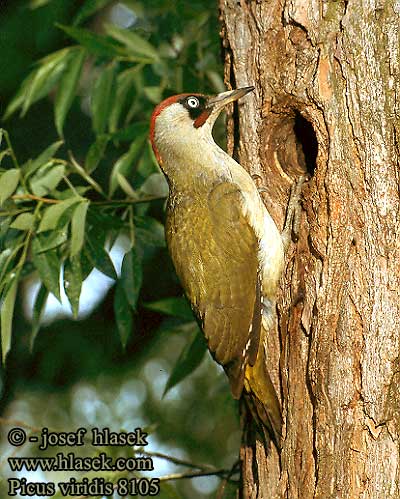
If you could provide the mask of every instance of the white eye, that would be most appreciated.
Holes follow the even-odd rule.
[[[187,99],[187,103],[190,108],[195,108],[199,107],[199,101],[196,97],[192,96]]]

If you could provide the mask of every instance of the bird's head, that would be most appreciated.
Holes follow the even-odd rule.
[[[204,147],[204,141],[208,142],[213,141],[211,132],[215,121],[225,106],[252,91],[254,87],[250,86],[221,93],[215,96],[208,96],[196,93],[190,94],[181,94],[169,97],[156,106],[151,117],[150,130],[150,138],[154,152],[161,167],[170,158],[176,161],[177,157],[185,158],[185,151],[195,148]]]

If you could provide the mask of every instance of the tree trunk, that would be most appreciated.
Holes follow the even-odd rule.
[[[282,229],[291,182],[307,170],[312,177],[303,188],[302,216],[298,242],[291,245],[278,299],[277,329],[271,332],[268,349],[271,372],[281,397],[285,426],[280,460],[276,451],[253,442],[249,431],[245,431],[242,451],[243,495],[244,499],[289,498],[400,498],[400,370],[399,353],[400,319],[399,110],[399,41],[400,3],[393,1],[314,1],[220,0],[222,31],[227,84],[234,88],[254,84],[256,91],[244,100],[229,121],[229,149],[250,172],[260,175],[265,203],[278,226]]]

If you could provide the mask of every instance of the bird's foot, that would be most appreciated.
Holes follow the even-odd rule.
[[[288,206],[287,205],[286,217],[283,231],[281,235],[283,241],[285,252],[288,247],[291,240],[297,241],[299,232],[300,223],[301,207],[300,203],[301,191],[303,185],[307,178],[306,176],[301,176],[292,184],[291,189]]]
[[[256,185],[257,189],[259,193],[265,192],[269,192],[268,191],[265,187],[257,185],[257,181],[261,181],[263,180],[261,176],[262,175],[256,174],[252,174],[251,177],[254,182]]]

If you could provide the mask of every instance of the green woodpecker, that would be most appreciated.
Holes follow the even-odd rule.
[[[250,92],[255,87],[246,87],[212,96],[197,94],[182,94],[170,97],[159,104],[152,114],[150,130],[151,143],[156,157],[169,185],[166,221],[166,240],[178,276],[205,335],[211,355],[224,369],[229,379],[233,397],[238,399],[243,395],[256,419],[262,422],[278,445],[281,433],[281,414],[279,402],[268,372],[264,338],[273,325],[276,293],[284,262],[284,250],[282,238],[273,220],[266,209],[251,176],[233,159],[216,144],[211,134],[215,120],[226,105]]]

